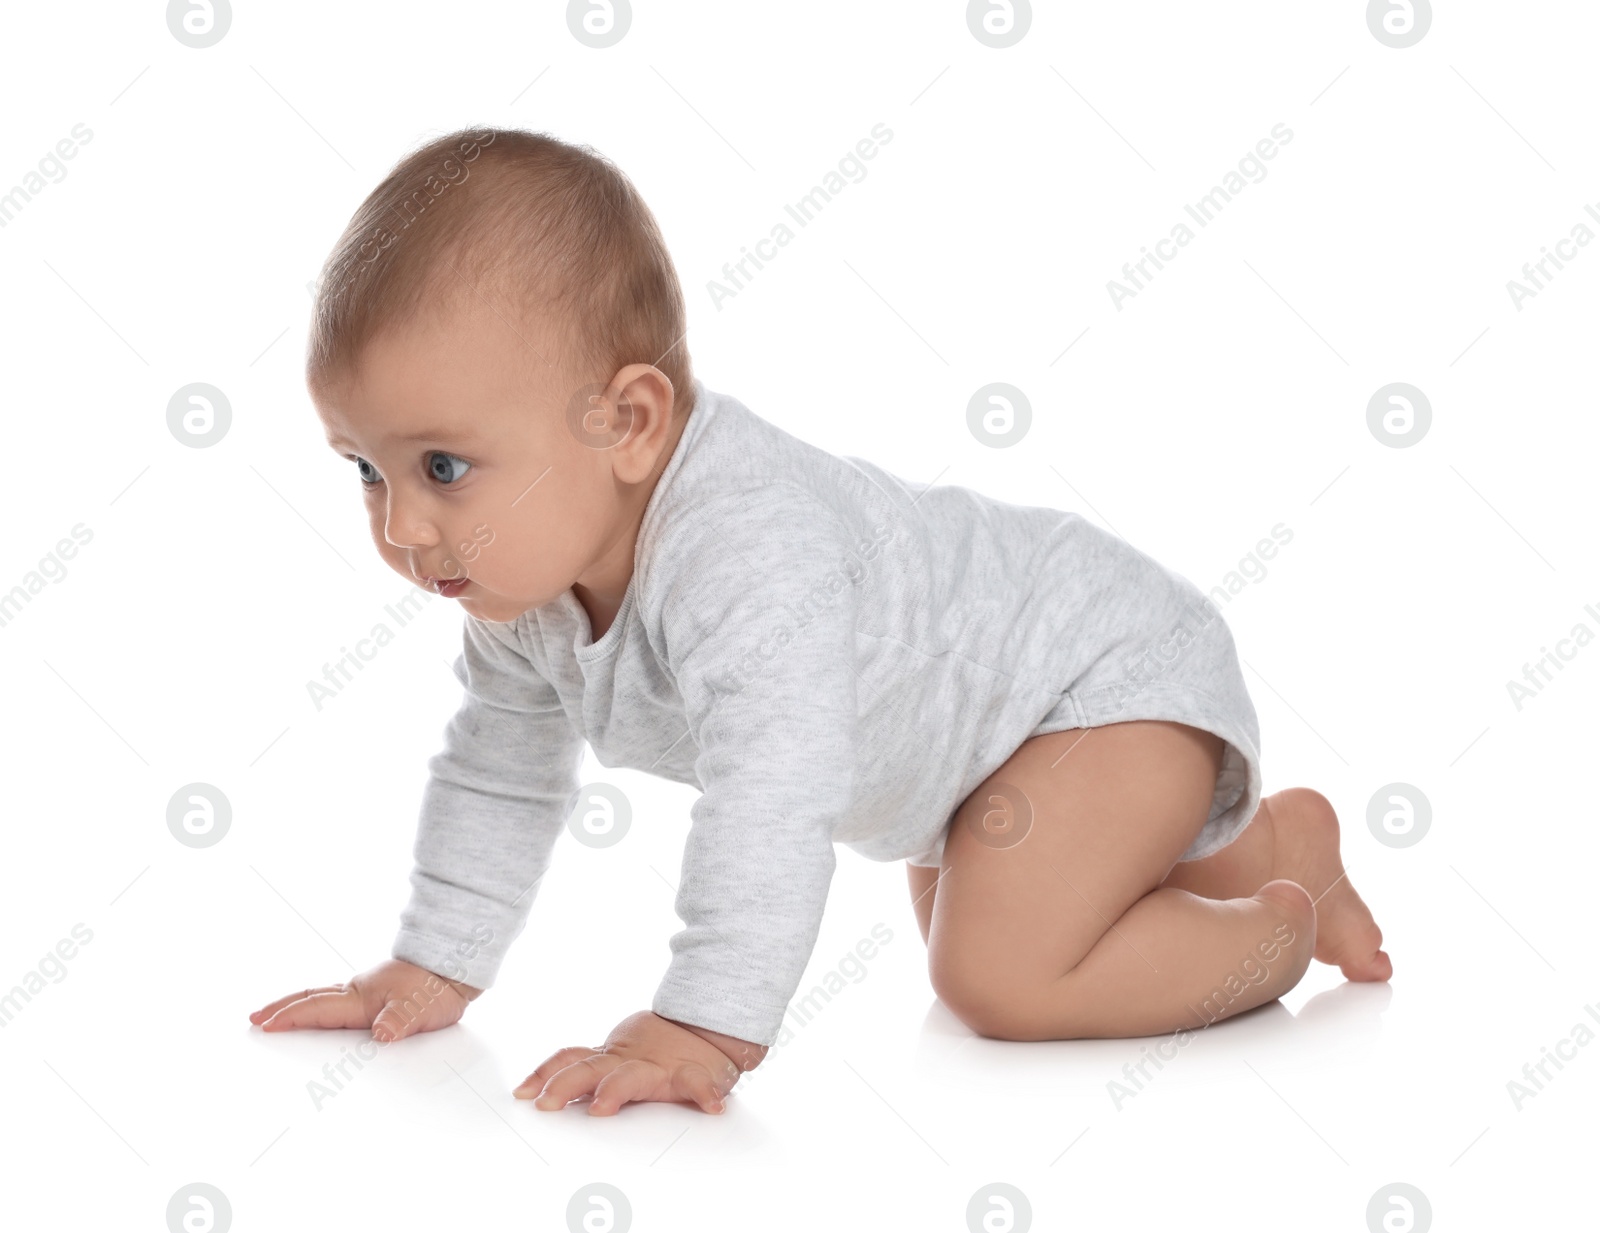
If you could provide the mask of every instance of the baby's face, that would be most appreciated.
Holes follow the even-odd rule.
[[[375,545],[385,562],[409,581],[457,600],[470,616],[506,623],[568,590],[613,543],[617,513],[606,451],[586,448],[566,426],[572,394],[563,377],[530,350],[552,357],[546,338],[523,333],[526,343],[496,313],[482,307],[458,312],[445,323],[378,336],[360,356],[356,375],[310,392],[332,449],[352,460],[350,481],[361,485]]]

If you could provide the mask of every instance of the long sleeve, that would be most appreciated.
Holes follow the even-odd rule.
[[[851,800],[856,706],[855,629],[860,566],[835,515],[796,487],[779,482],[718,511],[701,511],[695,531],[660,564],[671,572],[661,613],[668,658],[699,754],[695,766],[703,794],[693,803],[675,909],[686,927],[670,939],[672,959],[651,1005],[654,1013],[761,1044],[773,1044],[815,944],[835,863],[832,833]]]
[[[578,787],[577,768],[583,742],[566,717],[554,687],[539,674],[518,647],[514,628],[465,617],[462,649],[452,669],[466,691],[462,703],[445,727],[443,748],[429,759],[415,843],[410,895],[392,951],[393,956],[481,989],[492,985],[508,949],[523,928]]]

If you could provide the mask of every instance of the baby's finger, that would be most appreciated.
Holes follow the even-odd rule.
[[[401,1039],[424,1029],[424,1015],[417,1005],[414,998],[391,997],[372,1021],[372,1036],[382,1044]]]
[[[582,1059],[560,1070],[548,1080],[541,1094],[534,1099],[535,1107],[545,1111],[560,1110],[569,1102],[592,1092],[605,1075],[623,1063],[616,1056],[601,1054]]]
[[[638,1059],[630,1059],[609,1071],[595,1088],[588,1112],[593,1116],[607,1116],[615,1114],[624,1103],[648,1098],[649,1094],[656,1089],[662,1077],[660,1066]]]
[[[715,1114],[723,1111],[724,1099],[712,1075],[704,1066],[697,1064],[685,1064],[677,1069],[673,1077],[673,1089],[676,1097],[693,1101],[705,1112]]]
[[[575,1046],[562,1049],[545,1060],[512,1092],[517,1098],[527,1098],[538,1095],[552,1075],[569,1065],[600,1052],[599,1049]]]
[[[253,1023],[259,1024],[287,1005],[317,993],[336,992],[343,986],[327,986],[314,989],[309,989],[277,999],[249,1015],[249,1020]]]
[[[326,1029],[367,1027],[368,1022],[360,995],[353,990],[339,989],[330,991],[317,991],[285,1006],[262,1024],[264,1031],[290,1030],[300,1028],[317,1028]]]

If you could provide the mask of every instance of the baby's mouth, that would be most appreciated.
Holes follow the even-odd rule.
[[[441,578],[432,576],[425,576],[417,579],[419,585],[447,598],[458,596],[471,584],[471,579],[466,576],[450,579]]]

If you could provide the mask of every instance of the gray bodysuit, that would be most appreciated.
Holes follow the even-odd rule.
[[[527,914],[578,796],[578,757],[586,740],[602,765],[634,767],[696,788],[675,908],[685,927],[670,938],[671,961],[651,1004],[655,1013],[768,1046],[776,1040],[818,933],[839,843],[873,860],[940,865],[945,829],[959,804],[1031,735],[1137,719],[1177,720],[1217,734],[1227,745],[1208,820],[1183,859],[1198,859],[1230,843],[1253,817],[1261,795],[1258,724],[1223,616],[1196,586],[1073,512],[1009,504],[957,486],[910,485],[862,458],[836,456],[794,437],[696,380],[697,404],[642,516],[632,577],[615,620],[599,640],[572,591],[505,624],[465,617],[464,647],[453,668],[466,693],[427,769],[408,904],[392,954],[475,987],[490,987]]]

